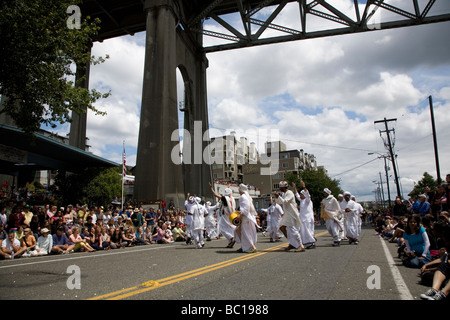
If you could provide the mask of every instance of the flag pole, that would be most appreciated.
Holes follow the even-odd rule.
[[[126,172],[126,168],[125,151],[125,140],[123,140],[123,146],[122,163],[122,186],[121,203],[121,211],[123,214],[124,202],[124,183]]]

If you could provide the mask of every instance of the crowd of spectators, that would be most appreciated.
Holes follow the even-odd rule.
[[[423,299],[430,300],[444,300],[450,295],[450,268],[448,257],[450,250],[450,220],[448,199],[450,190],[450,173],[446,178],[446,183],[440,185],[433,190],[427,187],[426,192],[403,202],[400,197],[396,197],[395,204],[390,211],[380,212],[372,219],[372,224],[378,234],[386,240],[397,245],[398,258],[402,260],[403,266],[411,268],[416,268],[420,270],[420,283],[431,288],[419,296]]]
[[[117,249],[140,245],[161,244],[187,240],[183,222],[187,211],[175,208],[172,202],[162,209],[149,208],[145,209],[139,206],[126,205],[122,212],[118,206],[111,205],[106,208],[102,206],[70,205],[66,207],[29,205],[26,201],[16,201],[8,200],[0,205],[0,259],[9,259],[54,254],[65,254],[75,252],[93,252],[99,250]]]

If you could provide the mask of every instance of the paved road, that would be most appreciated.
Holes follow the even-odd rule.
[[[418,270],[404,268],[396,257],[396,246],[375,236],[372,228],[364,228],[359,246],[342,242],[341,247],[331,247],[332,240],[322,225],[315,230],[318,240],[317,248],[301,253],[285,252],[286,241],[272,243],[259,232],[258,237],[258,252],[253,254],[237,253],[238,243],[233,250],[225,248],[225,239],[208,242],[202,250],[183,243],[175,243],[168,245],[152,245],[90,253],[77,253],[55,256],[27,258],[0,261],[0,300],[40,299],[64,300],[107,299],[159,300],[235,300],[384,300],[417,299],[427,288],[417,284]]]

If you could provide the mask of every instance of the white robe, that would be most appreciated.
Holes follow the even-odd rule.
[[[231,222],[229,218],[231,213],[236,212],[236,204],[234,198],[231,196],[222,196],[222,200],[221,206],[217,220],[217,233],[223,235],[229,242],[234,236],[234,232],[236,228]],[[224,207],[223,202],[225,200],[228,205]]]
[[[287,237],[289,244],[296,248],[303,247],[301,236],[299,230],[301,226],[301,222],[299,217],[294,193],[290,190],[287,190],[283,195],[276,198],[276,203],[282,206],[284,214],[280,222],[280,226],[285,226],[286,228]]]
[[[267,216],[268,226],[270,238],[276,240],[274,239],[280,238],[283,236],[281,232],[279,230],[281,220],[283,215],[283,211],[282,207],[278,204],[277,203],[273,203],[267,210]]]
[[[312,203],[310,195],[308,191],[303,191],[303,195],[305,196],[305,199],[301,199],[299,194],[297,192],[296,197],[300,202],[299,212],[299,216],[301,221],[300,233],[302,240],[304,244],[315,243],[314,234],[315,230],[314,219],[313,203]]]
[[[348,238],[355,239],[359,239],[360,233],[360,215],[359,211],[360,209],[358,205],[355,201],[351,200],[347,202],[347,204],[346,208],[350,209],[350,211],[346,213],[347,217],[346,228],[346,234]]]
[[[196,244],[198,248],[202,246],[204,244],[203,240],[204,220],[205,222],[204,214],[206,213],[206,209],[201,205],[197,203],[193,205],[192,205],[190,209],[190,213],[192,214],[192,232],[195,244]]]
[[[219,208],[220,204],[218,202],[216,205],[212,206],[207,206],[205,207],[207,211],[207,215],[205,218],[205,223],[206,233],[209,238],[217,237],[216,228],[217,223],[216,222],[215,215],[215,211]]]
[[[185,206],[187,213],[185,217],[184,222],[186,229],[185,231],[189,238],[190,237],[192,236],[192,223],[193,223],[192,219],[193,219],[192,215],[187,214],[191,211],[191,207],[192,207],[194,203],[191,203],[187,200],[185,200]]]
[[[240,226],[235,230],[235,236],[236,242],[241,243],[242,251],[245,252],[255,247],[257,240],[257,230],[256,211],[254,208],[252,200],[248,195],[244,193],[240,196],[239,201],[240,206],[241,222]]]
[[[329,218],[325,221],[328,232],[332,235],[334,241],[337,242],[341,241],[340,232],[343,228],[342,220],[343,220],[341,209],[339,203],[335,197],[330,194],[328,197],[322,200],[322,209]]]

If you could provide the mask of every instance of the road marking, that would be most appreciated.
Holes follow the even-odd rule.
[[[214,264],[175,275],[155,281],[151,280],[132,287],[105,294],[88,299],[89,300],[99,300],[103,299],[112,300],[119,300],[162,287],[170,284],[188,279],[196,276],[201,275],[238,263],[261,256],[267,253],[272,252],[287,246],[289,244],[283,244],[253,253],[242,256]],[[314,236],[318,237],[329,233],[325,231]]]
[[[381,241],[383,249],[387,259],[389,266],[390,264],[390,269],[401,298],[403,300],[414,300],[399,270],[395,264],[395,263],[389,250],[386,244],[385,245],[385,240],[381,237],[379,237]]]

